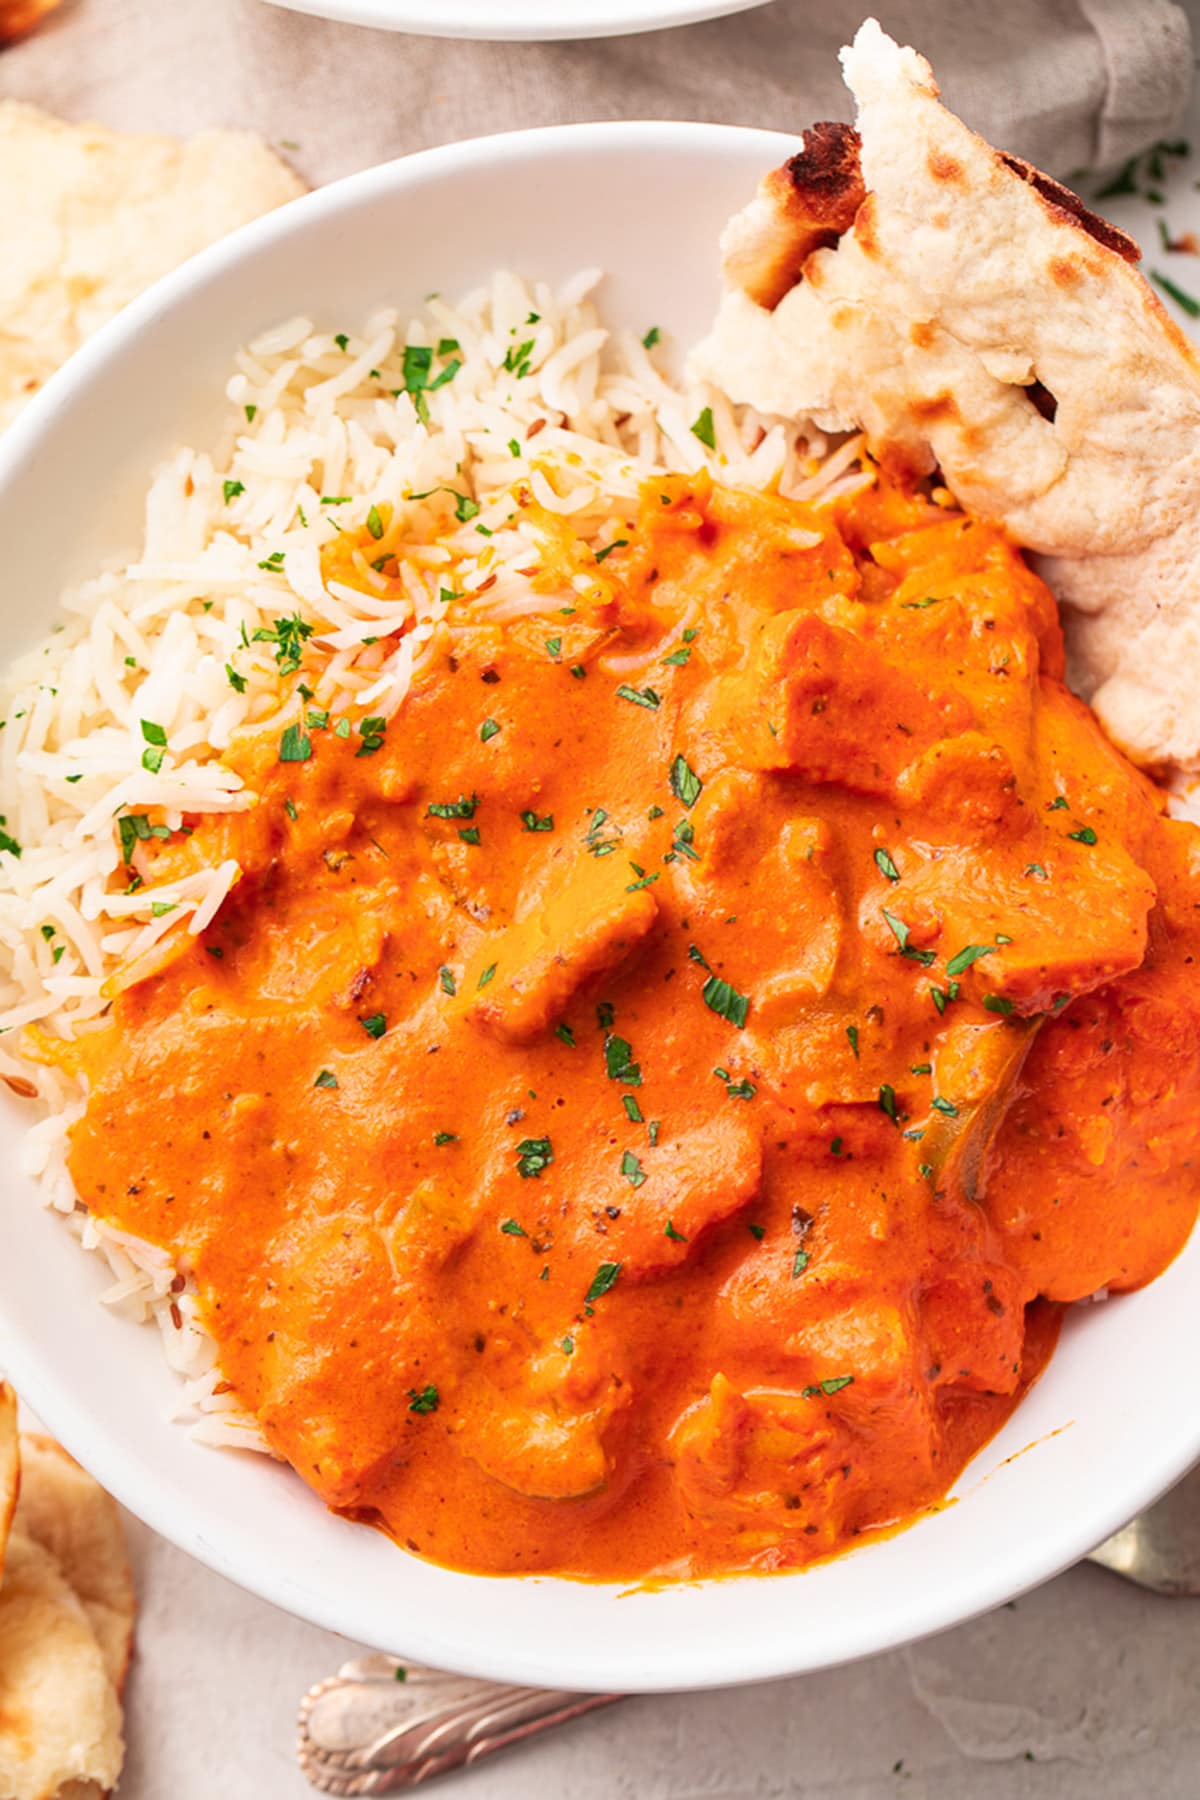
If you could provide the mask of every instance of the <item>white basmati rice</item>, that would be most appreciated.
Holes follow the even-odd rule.
[[[259,336],[239,354],[227,391],[230,408],[220,441],[207,451],[183,447],[156,473],[147,496],[144,539],[137,557],[68,595],[55,633],[6,677],[0,747],[0,1075],[26,1095],[32,1066],[20,1056],[21,1028],[34,1024],[66,1041],[103,1015],[120,972],[174,932],[204,931],[241,872],[233,861],[155,886],[143,847],[147,808],[172,831],[190,814],[240,811],[254,802],[223,757],[240,727],[275,719],[287,703],[273,621],[299,613],[319,654],[313,705],[389,717],[402,705],[414,672],[447,641],[441,592],[448,578],[480,620],[503,622],[562,605],[530,584],[542,543],[512,502],[516,482],[595,546],[608,541],[647,475],[707,468],[728,484],[823,500],[867,482],[853,439],[826,461],[816,433],[734,406],[712,389],[673,382],[640,339],[605,328],[591,299],[600,273],[586,270],[557,292],[506,272],[453,307],[435,297],[415,321],[380,311],[356,334],[329,333],[300,315]],[[102,1299],[135,1319],[157,1322],[169,1362],[182,1378],[181,1407],[205,1442],[265,1448],[257,1428],[226,1390],[191,1288],[165,1252],[91,1217],[78,1204],[66,1166],[67,1133],[84,1109],[81,1084],[62,1069],[36,1067],[38,1120],[26,1134],[23,1164],[86,1248],[104,1255],[115,1277]],[[403,595],[363,560],[354,585],[322,578],[321,550],[347,525],[375,531],[383,507],[393,512],[385,545],[398,549]],[[611,669],[636,671],[640,658],[612,656]]]

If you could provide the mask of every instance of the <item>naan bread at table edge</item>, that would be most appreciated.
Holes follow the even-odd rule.
[[[0,1379],[0,1579],[3,1574],[5,1551],[18,1494],[20,1478],[16,1400],[12,1389]]]
[[[0,102],[0,427],[7,423],[77,346],[153,281],[228,232],[305,191],[301,180],[253,133],[213,129],[184,142],[171,137],[115,131],[98,124],[69,124],[16,100]]]
[[[696,371],[763,410],[810,416],[827,431],[864,427],[872,450],[885,462],[925,474],[937,467],[963,505],[1006,526],[1020,545],[1041,554],[1043,572],[1064,604],[1076,678],[1112,736],[1137,760],[1200,770],[1200,711],[1193,699],[1200,662],[1200,360],[1133,266],[1138,247],[1053,181],[988,145],[941,105],[928,63],[867,20],[841,59],[857,103],[865,197],[846,218],[855,188],[848,167],[857,136],[847,127],[818,127],[798,157],[771,176],[722,237],[727,290],[712,332],[693,357]],[[831,245],[828,178],[835,166],[843,205],[840,237]]]

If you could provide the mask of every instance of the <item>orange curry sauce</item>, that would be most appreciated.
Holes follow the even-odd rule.
[[[403,1545],[455,1568],[624,1578],[799,1566],[933,1502],[1004,1419],[1053,1346],[1058,1302],[1147,1282],[1176,1254],[1194,1222],[1200,1101],[1200,869],[1196,841],[1067,691],[1053,599],[997,530],[884,484],[823,511],[678,478],[648,483],[636,518],[574,611],[458,629],[385,729],[308,728],[305,760],[280,761],[280,725],[247,734],[233,754],[259,805],[139,852],[148,881],[232,854],[246,876],[204,937],[124,992],[86,1051],[91,1101],[73,1136],[72,1173],[92,1212],[171,1251],[194,1278],[225,1376],[283,1456],[334,1509],[383,1525]]]

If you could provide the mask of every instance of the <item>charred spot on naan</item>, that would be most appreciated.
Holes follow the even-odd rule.
[[[805,263],[814,250],[831,246],[851,226],[866,193],[861,170],[859,133],[844,123],[825,121],[803,132],[803,148],[763,180],[756,201],[732,222],[722,242],[724,272],[728,280],[742,287],[757,303],[769,310],[802,278]]]

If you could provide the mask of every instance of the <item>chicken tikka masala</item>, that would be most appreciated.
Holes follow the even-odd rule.
[[[627,529],[598,557],[547,516],[547,584],[585,567],[591,582],[559,615],[459,627],[392,719],[337,720],[297,701],[293,724],[243,732],[230,756],[259,803],[145,843],[157,878],[234,856],[244,876],[213,924],[125,984],[102,1031],[79,1041],[91,1092],[73,1136],[72,1175],[91,1213],[168,1251],[193,1279],[225,1376],[276,1450],[335,1510],[379,1525],[410,1550],[461,1569],[630,1579],[800,1566],[933,1505],[1003,1421],[1051,1352],[1063,1303],[1145,1283],[1173,1258],[1194,1223],[1200,1090],[1200,869],[1195,838],[1064,687],[1061,631],[1050,594],[999,529],[883,479],[824,509],[680,476],[647,481]],[[326,555],[352,581],[353,533]]]

